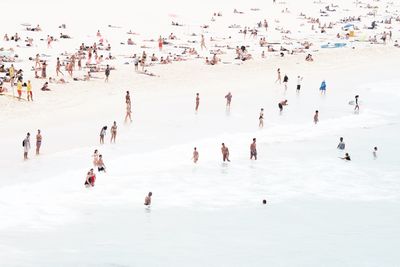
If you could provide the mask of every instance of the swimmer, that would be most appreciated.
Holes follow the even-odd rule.
[[[231,92],[227,92],[229,93],[225,96],[226,100],[226,107],[229,108],[230,108],[232,97],[232,96]]]
[[[346,152],[344,157],[342,157],[340,158],[347,161],[351,161],[351,159],[348,153],[347,154]]]
[[[297,82],[296,91],[299,92],[301,87],[301,83],[303,79],[303,77],[297,76]]]
[[[278,106],[280,111],[280,115],[281,114],[283,110],[283,106],[289,105],[287,104],[288,100],[284,100],[280,102],[279,101]]]
[[[105,127],[102,127],[100,134],[100,144],[104,144],[104,136],[106,135],[107,127],[108,126],[103,126]]]
[[[262,107],[259,115],[259,128],[263,128],[264,124],[264,110]]]
[[[197,113],[199,106],[200,100],[199,93],[196,93],[196,101],[195,110]]]
[[[320,111],[316,110],[314,116],[314,122],[316,125],[319,121],[319,112]]]
[[[283,79],[283,83],[285,88],[285,90],[287,90],[287,86],[288,80],[289,79],[287,75],[285,74]]]
[[[198,152],[196,147],[194,147],[193,156],[192,158],[194,163],[198,163],[197,162],[199,158],[199,152]]]
[[[105,168],[106,168],[104,163],[103,160],[102,155],[99,155],[97,162],[97,164],[96,164],[98,168],[99,173],[101,171],[102,171],[106,172]]]
[[[145,198],[144,205],[146,206],[150,206],[151,204],[151,200],[152,202],[151,198],[152,196],[152,192],[149,192],[147,196]]]
[[[30,133],[28,132],[26,137],[23,141],[24,155],[24,160],[27,160],[28,158],[28,153],[30,149]]]
[[[373,155],[374,159],[377,159],[377,154],[378,148],[376,147],[374,147],[373,151]]]
[[[223,162],[227,161],[230,162],[229,157],[229,151],[228,146],[227,148],[223,142],[222,145],[221,150],[223,157]]]
[[[95,168],[97,166],[98,156],[99,158],[99,153],[97,149],[96,148],[92,156],[93,158],[93,164]]]
[[[340,141],[337,147],[337,149],[344,150],[345,148],[345,144],[343,140],[343,137],[340,137]]]
[[[105,75],[105,82],[108,82],[109,81],[110,69],[109,65],[106,66]]]
[[[321,84],[319,89],[321,93],[322,94],[326,94],[326,83],[324,79]]]
[[[358,104],[359,95],[356,95],[355,98],[355,106],[354,110],[355,112],[359,112],[359,102]]]

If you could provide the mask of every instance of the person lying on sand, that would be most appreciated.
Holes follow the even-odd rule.
[[[64,84],[69,82],[67,80],[66,82],[64,78],[62,78],[58,79],[58,80],[55,78],[49,77],[49,83]]]
[[[149,70],[143,70],[145,71],[140,71],[137,73],[143,74],[154,77],[160,77],[160,76],[148,71]]]

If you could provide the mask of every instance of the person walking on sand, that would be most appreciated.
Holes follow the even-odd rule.
[[[200,100],[199,93],[196,93],[196,101],[195,110],[197,113],[199,106]]]
[[[46,79],[47,75],[46,72],[47,64],[45,60],[42,64],[41,69],[41,77],[44,79]]]
[[[278,68],[277,71],[277,78],[275,82],[275,83],[279,82],[280,85],[281,83],[281,75],[280,68]]]
[[[340,139],[339,143],[337,147],[337,149],[344,150],[345,148],[345,144],[343,140],[343,137],[340,137]]]
[[[359,112],[359,105],[358,98],[359,100],[359,95],[356,95],[355,98],[355,105],[354,112]]]
[[[196,147],[194,147],[193,156],[192,158],[194,163],[198,163],[197,162],[199,158],[199,152],[198,152]]]
[[[259,115],[259,128],[263,128],[264,124],[264,110],[262,107]]]
[[[104,171],[106,174],[106,170],[104,169],[106,169],[105,165],[103,161],[102,155],[99,155],[97,162],[98,172]]]
[[[163,45],[163,40],[160,34],[158,41],[158,46],[160,51],[162,51]]]
[[[320,111],[316,110],[314,116],[314,122],[316,125],[319,121],[319,112]]]
[[[283,79],[283,83],[285,88],[285,90],[287,90],[287,86],[288,80],[289,79],[287,75],[285,74]]]
[[[256,142],[256,138],[253,138],[253,141],[250,146],[250,159],[253,159],[253,156],[256,161],[257,159],[257,155]]]
[[[8,73],[9,71],[10,82],[10,86],[13,87],[14,87],[15,71],[14,66],[12,63],[11,66],[9,68]]]
[[[319,89],[321,93],[322,94],[326,94],[326,83],[324,79],[321,84]]]
[[[130,96],[130,92],[128,91],[126,91],[126,93],[125,100],[127,105],[129,103],[130,105],[131,101]]]
[[[201,47],[202,51],[204,49],[206,49],[205,40],[203,33],[201,36]]]
[[[41,131],[40,129],[37,130],[36,141],[36,155],[39,155],[40,154],[40,150],[42,142],[42,138]]]
[[[60,72],[61,75],[65,75],[61,72],[61,65],[60,60],[57,56],[56,70],[56,74],[58,78]]]
[[[100,144],[104,144],[104,136],[106,135],[107,127],[108,126],[103,126],[100,132]]]
[[[105,71],[105,82],[108,82],[109,81],[110,69],[109,65],[107,65]]]
[[[152,199],[151,200],[152,196],[152,192],[149,192],[147,196],[145,198],[144,205],[150,207]]]
[[[281,114],[283,110],[283,106],[287,106],[288,104],[287,105],[288,99],[287,101],[286,99],[278,103],[279,111],[280,109],[280,114]]]
[[[227,92],[229,93],[225,96],[226,100],[226,107],[229,108],[230,108],[232,97],[232,96],[231,92]]]
[[[296,91],[299,92],[301,88],[301,83],[303,79],[303,77],[297,76],[297,82]]]
[[[111,136],[110,143],[112,143],[116,141],[117,129],[116,121],[114,121],[112,126],[111,129]]]
[[[26,137],[23,141],[24,155],[24,160],[27,160],[28,158],[28,153],[30,149],[30,133],[28,132]]]
[[[129,101],[126,106],[126,110],[125,123],[129,122],[128,121],[128,118],[130,122],[132,122],[131,115],[132,111],[131,113],[131,104]]]
[[[222,145],[221,150],[223,158],[223,162],[227,161],[230,162],[229,157],[229,151],[228,146],[227,148],[223,142]]]
[[[21,100],[22,92],[22,83],[20,79],[18,79],[17,86],[18,100]]]
[[[29,101],[33,101],[33,99],[32,86],[30,81],[29,79],[26,86],[27,90],[27,100]]]

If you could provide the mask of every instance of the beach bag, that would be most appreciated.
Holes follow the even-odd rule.
[[[22,146],[25,147],[25,138],[22,143]]]

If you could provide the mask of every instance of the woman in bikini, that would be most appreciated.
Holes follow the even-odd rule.
[[[36,155],[39,155],[40,151],[41,143],[42,143],[42,139],[41,130],[39,130],[37,131],[36,140]]]
[[[117,126],[115,121],[114,120],[113,126],[111,128],[111,138],[110,142],[112,143],[114,142],[115,144],[115,141],[117,133]]]

